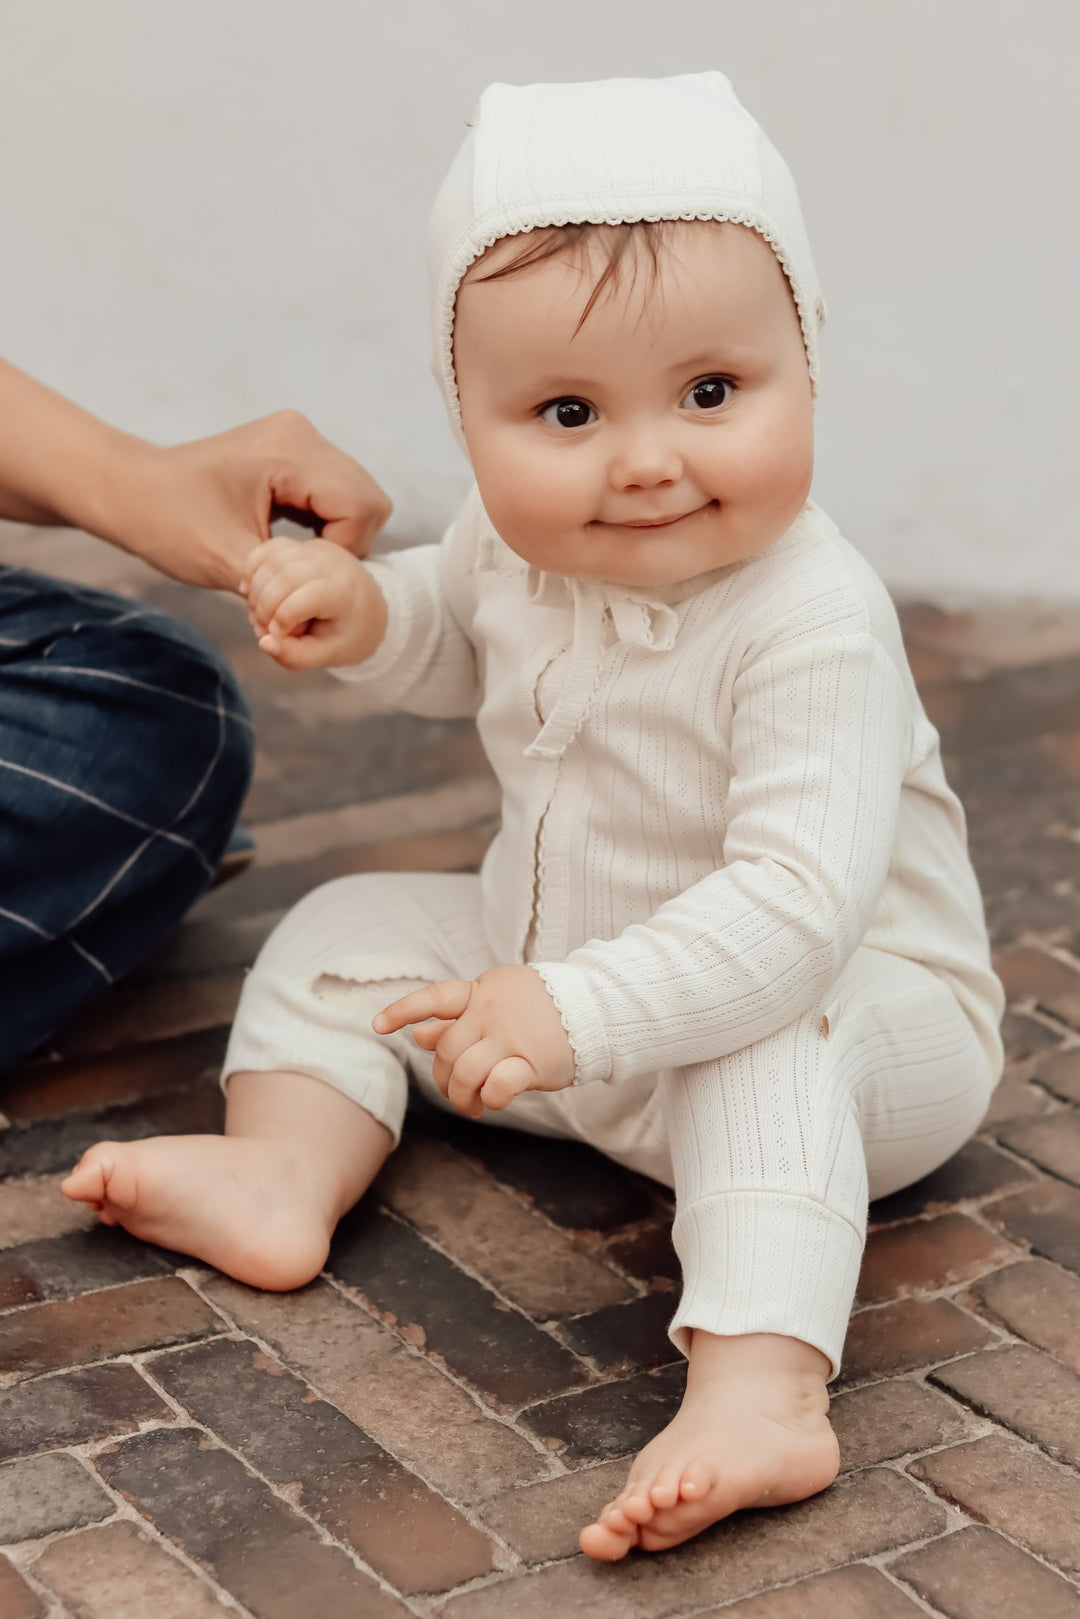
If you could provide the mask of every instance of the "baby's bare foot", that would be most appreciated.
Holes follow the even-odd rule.
[[[634,1460],[625,1489],[580,1535],[581,1550],[596,1559],[619,1560],[634,1546],[650,1551],[669,1549],[740,1508],[797,1502],[827,1487],[838,1473],[838,1445],[827,1418],[828,1396],[823,1372],[786,1369],[736,1375],[718,1369],[696,1377],[692,1373],[679,1414]],[[711,1344],[753,1341],[710,1339]],[[694,1333],[695,1348],[708,1334]],[[774,1343],[794,1344],[794,1340],[773,1339]],[[825,1358],[810,1350],[823,1366]]]
[[[104,1141],[89,1149],[61,1186],[65,1196],[97,1208],[104,1223],[123,1226],[134,1236],[193,1256],[250,1285],[268,1290],[287,1290],[303,1285],[317,1274],[325,1262],[338,1211],[328,1206],[312,1182],[310,1167],[291,1143],[259,1138],[197,1135],[159,1137],[127,1143]]]

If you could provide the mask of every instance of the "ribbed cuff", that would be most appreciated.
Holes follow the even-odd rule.
[[[362,688],[366,685],[376,686],[394,666],[401,655],[408,636],[410,617],[406,604],[407,588],[405,580],[387,564],[374,559],[366,559],[365,564],[384,598],[387,609],[387,625],[382,641],[369,658],[359,664],[333,668],[329,672],[341,681]]]
[[[370,1019],[386,1001],[378,986],[367,992],[358,985],[355,997],[323,999],[306,990],[298,982],[254,971],[246,979],[222,1070],[221,1088],[226,1089],[229,1076],[236,1072],[295,1072],[324,1081],[350,1098],[390,1130],[396,1145],[400,1137],[407,1103],[408,1083],[402,1058],[393,1048],[401,1036],[378,1036],[370,1029]]]
[[[696,1328],[722,1337],[766,1333],[797,1338],[820,1350],[831,1362],[830,1378],[837,1376],[861,1261],[864,1236],[846,1219],[809,1196],[773,1191],[740,1190],[709,1197],[677,1211],[672,1237],[683,1267],[684,1292],[668,1333],[683,1355],[689,1354],[690,1330]]]
[[[590,991],[585,973],[580,968],[564,963],[529,963],[542,978],[556,1006],[575,1056],[575,1085],[610,1080],[612,1069],[611,1050],[595,998]]]

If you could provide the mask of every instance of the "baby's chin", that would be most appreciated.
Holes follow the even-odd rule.
[[[681,520],[649,527],[615,524],[595,519],[563,529],[554,524],[545,528],[509,521],[497,529],[505,544],[525,562],[543,572],[569,579],[591,580],[629,589],[660,590],[702,579],[760,555],[785,530],[784,522],[734,523],[721,502],[716,500]]]

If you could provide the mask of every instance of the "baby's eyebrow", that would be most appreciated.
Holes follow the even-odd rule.
[[[528,379],[522,384],[521,392],[533,395],[542,395],[549,397],[590,392],[604,386],[603,382],[596,379],[587,380],[579,376],[573,377],[564,374],[560,376],[554,375]]]
[[[711,373],[723,373],[730,370],[736,365],[744,362],[752,351],[747,347],[740,348],[736,345],[726,346],[722,351],[715,349],[673,362],[667,369],[673,374],[688,373],[706,374]]]

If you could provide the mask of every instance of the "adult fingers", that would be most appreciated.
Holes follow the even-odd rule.
[[[278,453],[270,481],[273,501],[312,512],[321,522],[323,537],[363,557],[392,512],[391,499],[365,468],[322,436],[298,411],[278,412],[271,423]]]

